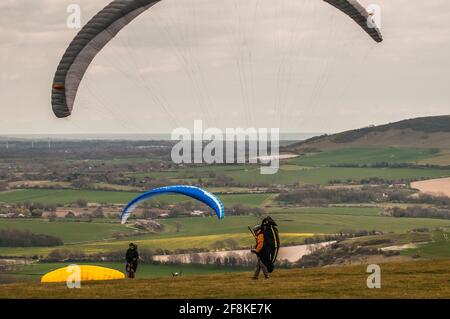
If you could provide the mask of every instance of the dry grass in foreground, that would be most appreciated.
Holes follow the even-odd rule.
[[[450,260],[438,261],[416,261],[403,263],[389,263],[381,265],[382,273],[382,289],[368,289],[366,285],[367,274],[365,266],[355,266],[314,269],[276,270],[270,280],[251,281],[251,273],[239,273],[231,274],[169,278],[141,279],[110,282],[95,282],[83,283],[82,289],[69,289],[63,284],[9,284],[0,286],[0,298],[150,298],[251,298],[450,298]]]

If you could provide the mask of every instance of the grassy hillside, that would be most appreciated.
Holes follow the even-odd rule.
[[[450,232],[437,231],[433,233],[432,242],[420,245],[416,248],[402,252],[406,255],[419,255],[426,258],[450,258]]]
[[[182,265],[162,264],[147,264],[141,263],[139,266],[138,278],[149,278],[172,277],[172,272],[182,272],[183,275],[199,275],[236,272],[248,271],[249,267],[218,267],[215,265],[196,265],[186,264]],[[22,266],[13,272],[9,273],[3,273],[0,277],[1,278],[18,281],[40,282],[42,276],[51,271],[68,266],[74,263],[36,263],[31,265]],[[105,267],[117,270],[123,272],[125,271],[125,264],[117,262],[89,263],[83,262],[82,265],[92,265]]]
[[[301,152],[307,149],[316,149],[323,150],[340,148],[345,147],[369,147],[373,146],[382,147],[427,148],[450,149],[450,115],[443,116],[427,117],[411,119],[383,125],[367,127],[348,131],[336,134],[317,137],[289,146],[285,150],[290,151]]]
[[[411,130],[417,132],[421,132],[430,134],[443,132],[447,133],[450,132],[450,116],[446,115],[447,116],[442,116],[426,117],[403,120],[398,122],[386,124],[385,125],[373,126],[359,129],[345,132],[337,135],[334,139],[335,142],[347,142],[352,141],[371,133],[378,132],[386,132],[390,130]]]
[[[450,260],[444,260],[431,263],[419,261],[414,262],[381,264],[381,289],[368,289],[366,285],[367,275],[365,266],[358,266],[314,269],[276,270],[270,280],[266,281],[262,280],[257,284],[250,279],[251,272],[202,276],[185,276],[174,278],[162,278],[83,283],[81,289],[69,289],[63,284],[12,284],[2,285],[0,291],[0,298],[151,298],[180,298],[184,299],[201,298],[450,298]]]

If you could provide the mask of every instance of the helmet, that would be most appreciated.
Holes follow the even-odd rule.
[[[260,225],[256,225],[252,228],[253,232],[257,233],[255,232],[258,232],[260,229],[261,231],[261,226]]]
[[[275,221],[269,216],[265,217],[267,218],[264,218],[261,225],[264,226],[270,226],[268,225],[274,226],[276,227],[277,225]]]

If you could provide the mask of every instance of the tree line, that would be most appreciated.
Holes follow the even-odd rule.
[[[376,187],[366,186],[357,189],[345,188],[325,188],[317,186],[308,186],[279,194],[277,198],[279,202],[289,205],[318,206],[331,204],[383,202],[423,204],[429,204],[441,207],[446,207],[450,206],[450,198],[446,196],[437,196],[421,193],[416,193],[408,189],[388,189],[381,187]]]
[[[0,229],[0,247],[49,247],[60,246],[64,244],[62,239],[55,236],[42,234],[35,234],[28,230],[18,230]]]
[[[387,214],[394,217],[402,217],[423,218],[449,219],[450,219],[450,210],[446,209],[441,209],[430,207],[415,206],[411,206],[406,208],[394,207],[386,209],[385,212]]]

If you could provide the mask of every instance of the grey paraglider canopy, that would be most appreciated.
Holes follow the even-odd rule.
[[[332,5],[340,10],[346,14],[350,17],[367,33],[377,42],[382,42],[383,40],[381,32],[379,28],[369,27],[368,24],[368,19],[370,18],[369,14],[365,8],[356,0],[323,0]]]
[[[161,0],[115,0],[94,16],[82,29],[72,41],[65,53],[57,69],[54,79],[52,91],[52,107],[55,115],[59,118],[64,118],[71,114],[79,85],[87,69],[92,61],[105,45],[113,39],[119,32],[139,15]]]
[[[54,114],[59,118],[67,117],[71,115],[78,89],[83,77],[89,66],[95,57],[102,49],[110,41],[125,27],[137,17],[161,0],[115,0],[98,13],[86,24],[72,41],[66,51],[60,62],[55,75],[52,90],[52,106]],[[367,24],[369,15],[362,5],[355,0],[324,0],[345,13],[358,23],[376,42],[382,42],[382,37],[379,29],[375,28],[370,28]]]

